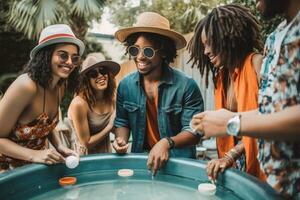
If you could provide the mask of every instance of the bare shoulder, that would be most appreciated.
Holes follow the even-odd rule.
[[[71,102],[69,108],[69,112],[80,112],[85,113],[87,112],[89,107],[88,108],[88,104],[82,97],[78,96],[75,96]]]
[[[10,85],[6,92],[8,94],[13,94],[17,96],[22,95],[23,97],[23,95],[27,97],[30,96],[34,96],[36,93],[38,89],[37,90],[37,85],[27,74],[23,74],[19,76],[18,76],[14,82]]]
[[[252,58],[252,66],[254,67],[257,74],[258,76],[260,73],[261,67],[263,58],[264,57],[260,54],[254,54]]]
[[[14,88],[21,90],[22,90],[27,93],[34,94],[37,92],[37,84],[27,75],[29,74],[23,74],[19,76],[18,76],[16,80],[13,82],[11,86]]]
[[[3,97],[0,102],[0,125],[1,123],[0,130],[0,135],[3,136],[7,136],[11,130],[14,125],[15,125],[22,113],[30,103],[31,103],[35,96],[37,92],[37,87],[36,83],[29,78],[28,75],[24,74],[17,77],[17,78],[10,86],[5,93]],[[30,112],[32,111],[27,111]]]

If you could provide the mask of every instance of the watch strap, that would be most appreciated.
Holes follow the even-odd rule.
[[[173,149],[175,145],[175,144],[174,140],[169,137],[165,137],[167,140],[169,145],[169,149]]]

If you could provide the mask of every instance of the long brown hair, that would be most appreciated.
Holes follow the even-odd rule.
[[[192,67],[196,66],[199,70],[202,78],[205,72],[206,87],[208,84],[209,71],[212,71],[214,83],[219,69],[214,67],[207,56],[204,53],[204,47],[201,41],[201,36],[203,30],[206,35],[208,43],[211,47],[214,55],[220,55],[221,61],[224,63],[225,77],[229,75],[228,73],[235,68],[242,67],[246,57],[250,52],[254,52],[256,51],[261,52],[263,48],[262,38],[260,34],[260,30],[261,28],[257,19],[251,14],[250,10],[240,5],[229,4],[227,5],[214,8],[206,17],[199,21],[195,29],[195,33],[188,45],[188,49],[191,54],[189,62],[192,61]]]
[[[96,101],[96,93],[92,87],[90,82],[90,78],[87,77],[85,72],[85,74],[81,74],[79,77],[79,83],[77,88],[76,89],[75,94],[76,96],[79,95],[83,97],[89,105],[90,109],[95,105]],[[104,92],[104,94],[103,96],[106,103],[114,105],[115,101],[116,89],[116,83],[115,76],[114,76],[110,73],[108,73],[108,85]]]

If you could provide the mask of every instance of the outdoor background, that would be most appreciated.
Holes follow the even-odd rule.
[[[31,50],[37,43],[40,32],[45,26],[58,23],[64,23],[69,24],[77,36],[86,43],[87,47],[84,57],[91,52],[101,52],[105,55],[107,59],[112,59],[122,65],[121,71],[117,78],[118,81],[131,71],[136,70],[132,61],[128,61],[128,57],[124,56],[125,50],[120,43],[115,40],[113,34],[108,26],[100,26],[101,20],[104,17],[115,30],[122,27],[131,26],[135,21],[136,16],[140,13],[146,11],[154,11],[159,13],[168,18],[171,24],[171,28],[183,34],[188,41],[192,37],[194,28],[197,22],[207,14],[213,7],[230,3],[235,3],[242,4],[251,9],[255,15],[259,18],[262,24],[262,32],[264,39],[277,25],[280,21],[280,17],[270,22],[266,22],[260,19],[259,13],[255,10],[255,0],[139,0],[74,0],[70,1],[60,0],[0,0],[0,90],[0,96],[3,94],[9,85],[17,76],[22,70],[29,59],[29,54]],[[178,57],[172,65],[194,78],[197,82],[201,90],[205,103],[205,109],[214,109],[213,94],[213,88],[211,83],[209,88],[206,88],[198,70],[191,68],[187,62],[189,58],[189,54],[185,48],[178,53]],[[73,93],[67,93],[66,97],[61,105],[64,115]]]

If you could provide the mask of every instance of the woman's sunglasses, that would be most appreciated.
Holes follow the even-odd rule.
[[[128,54],[134,58],[138,56],[141,50],[143,54],[146,58],[151,59],[154,57],[156,52],[160,50],[161,49],[155,50],[151,47],[138,48],[140,47],[133,45],[127,48],[127,52],[130,53]]]
[[[60,61],[64,63],[68,61],[69,57],[71,57],[72,64],[75,66],[79,66],[80,65],[81,57],[78,55],[74,55],[70,56],[67,52],[58,52],[58,54],[57,54],[60,60]]]
[[[90,78],[97,78],[98,76],[98,74],[104,75],[103,76],[108,74],[108,73],[107,69],[103,68],[97,68],[95,69],[89,70],[86,74],[87,77]]]

